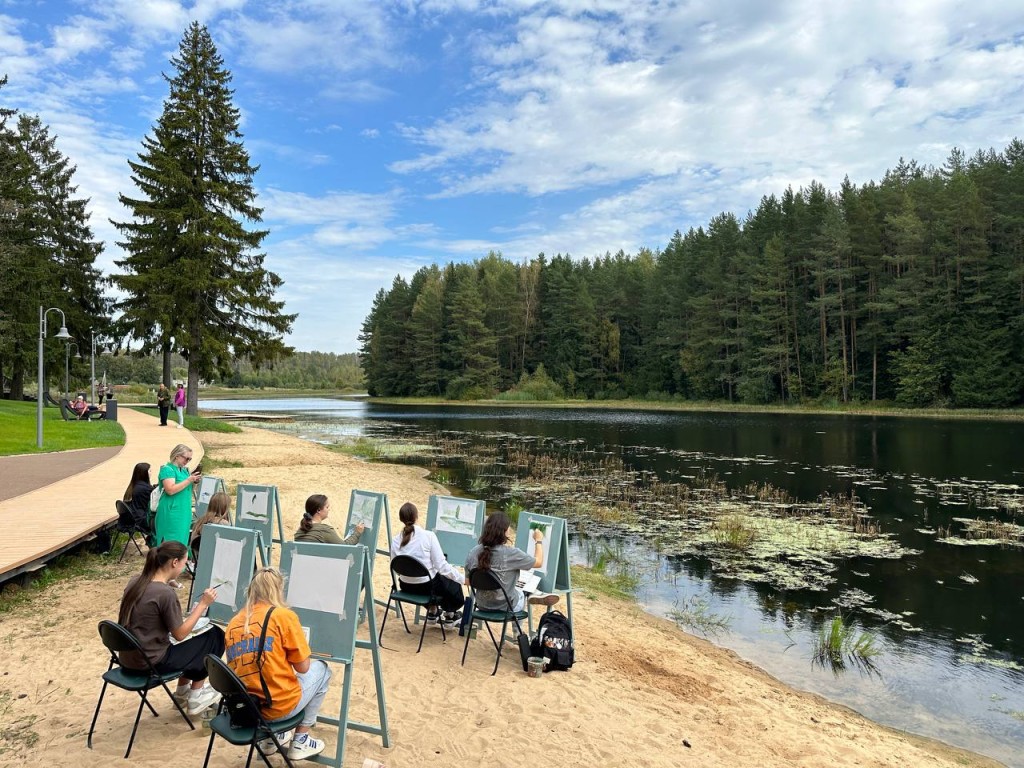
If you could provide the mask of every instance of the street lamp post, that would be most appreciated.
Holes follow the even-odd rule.
[[[94,330],[90,327],[91,339],[91,374],[90,379],[91,387],[90,391],[91,395],[90,404],[96,404],[96,390],[95,367],[95,335]]]
[[[40,304],[39,313],[39,322],[37,388],[37,448],[43,448],[43,415],[44,381],[43,345],[46,334],[46,317],[50,311],[56,311],[60,313],[62,319],[60,329],[56,335],[57,339],[71,339],[70,335],[67,330],[65,316],[62,310],[55,307],[44,310]]]
[[[76,356],[80,358],[80,350],[79,346],[76,342],[72,341],[66,345],[65,385],[65,395],[70,401],[69,376],[69,369],[70,349],[71,345],[76,347]]]

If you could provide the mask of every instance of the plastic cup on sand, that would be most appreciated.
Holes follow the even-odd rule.
[[[541,677],[545,661],[544,657],[528,657],[528,665],[527,674],[531,677]]]

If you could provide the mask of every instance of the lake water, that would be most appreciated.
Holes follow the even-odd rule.
[[[951,544],[938,541],[945,527],[959,528],[958,518],[985,518],[1020,524],[1022,469],[1015,464],[1016,449],[1024,439],[1024,424],[1010,422],[841,416],[380,405],[353,400],[309,399],[207,401],[201,407],[234,411],[294,413],[297,422],[274,427],[325,443],[356,436],[404,443],[441,437],[484,451],[539,442],[593,456],[613,455],[630,469],[654,473],[666,483],[699,473],[714,474],[733,489],[766,482],[789,492],[798,501],[814,501],[823,493],[856,493],[885,531],[917,553],[897,560],[854,559],[840,564],[827,591],[785,590],[720,577],[702,556],[665,556],[640,532],[602,529],[601,535],[638,567],[644,579],[637,598],[646,609],[662,616],[698,601],[712,614],[728,619],[728,629],[710,637],[790,685],[822,694],[884,724],[926,735],[1000,759],[1009,765],[1024,766],[1024,548]],[[880,650],[873,673],[852,666],[839,673],[811,664],[812,646],[821,623],[835,615],[837,602],[843,604],[842,615],[873,635]],[[594,543],[575,538],[574,559],[582,562]],[[456,481],[467,487],[471,477],[456,472]],[[493,504],[500,499],[479,494]]]

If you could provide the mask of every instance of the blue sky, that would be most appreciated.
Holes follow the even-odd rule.
[[[128,169],[168,96],[163,78],[185,28],[194,18],[207,26],[231,73],[247,149],[261,169],[255,179],[267,229],[267,265],[286,280],[280,295],[299,317],[288,341],[300,350],[357,351],[359,329],[377,290],[427,264],[474,260],[495,249],[514,261],[561,252],[582,258],[663,246],[675,230],[700,225],[725,209],[743,216],[764,195],[818,180],[835,189],[847,173],[856,184],[879,178],[902,157],[940,166],[952,149],[1000,148],[1023,129],[1024,16],[1013,2],[925,0],[890,2],[719,0],[280,0],[276,2],[141,0],[0,0],[0,72],[10,76],[0,102],[40,116],[75,165],[79,195],[89,198],[94,232],[107,245],[99,266],[109,274],[118,252],[109,219],[127,218],[116,196],[133,192]]]

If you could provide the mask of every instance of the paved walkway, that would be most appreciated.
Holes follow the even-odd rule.
[[[192,447],[194,454],[193,467],[202,459],[202,445],[191,432],[174,426],[160,427],[157,417],[124,406],[119,411],[119,422],[125,430],[126,439],[124,447],[6,457],[0,460],[0,484],[4,489],[0,502],[0,581],[27,570],[31,570],[116,520],[115,501],[122,498],[136,462],[148,462],[152,465],[151,479],[155,480],[160,466],[167,462],[171,449],[180,442]],[[7,490],[16,483],[26,491],[15,496]],[[37,487],[45,475],[50,478],[49,484]]]
[[[93,467],[113,457],[122,450],[121,446],[108,447],[0,457],[0,502],[49,485],[57,479],[77,474]]]

